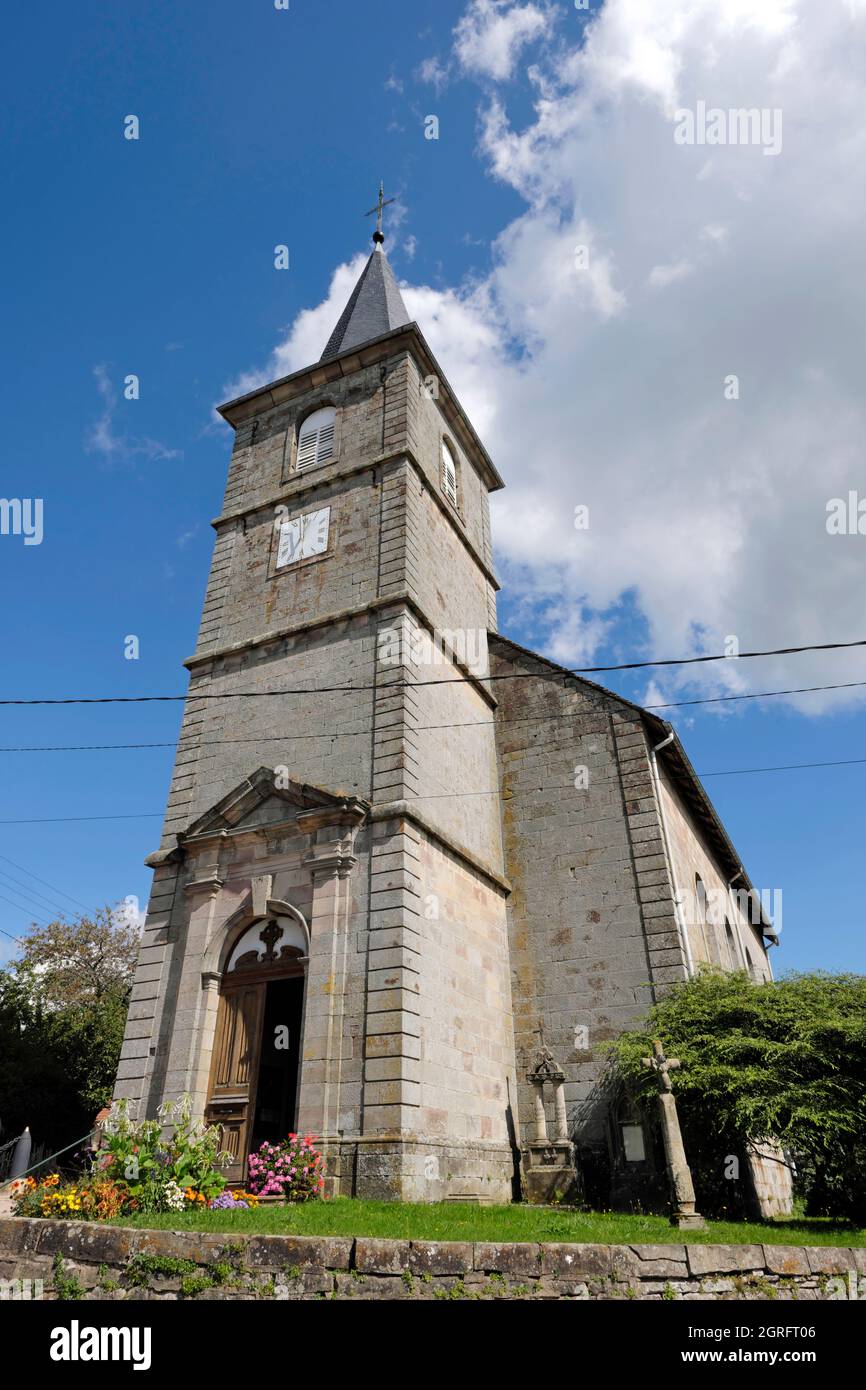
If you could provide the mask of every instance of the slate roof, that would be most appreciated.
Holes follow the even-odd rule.
[[[320,359],[323,362],[410,322],[396,279],[381,246],[377,244],[369,259]]]

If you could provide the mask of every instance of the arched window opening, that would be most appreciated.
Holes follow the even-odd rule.
[[[286,916],[277,916],[265,925],[260,919],[246,930],[235,943],[226,966],[226,974],[239,970],[259,968],[280,963],[291,963],[298,955],[303,956],[306,952],[306,942],[302,928],[294,918]]]
[[[619,1140],[622,1156],[627,1164],[645,1162],[647,1158],[646,1142],[644,1128],[639,1115],[629,1099],[625,1098],[616,1109],[616,1125],[619,1131]]]
[[[730,922],[726,917],[725,924],[725,936],[727,949],[729,970],[736,971],[739,967],[734,936]]]
[[[697,921],[702,927],[706,924],[707,918],[707,892],[705,886],[699,876],[696,876],[695,883],[695,894]]]
[[[705,886],[700,877],[695,875],[695,912],[696,924],[703,941],[703,949],[704,960],[708,963],[720,963],[720,954],[718,944],[715,937],[715,925],[709,920],[708,905],[708,894]]]
[[[457,471],[455,458],[452,450],[447,441],[443,439],[442,444],[442,489],[451,502],[456,506],[458,501],[457,486]]]
[[[301,471],[326,462],[334,457],[334,447],[336,420],[336,408],[329,406],[315,411],[304,420],[299,434],[297,458],[297,470]]]

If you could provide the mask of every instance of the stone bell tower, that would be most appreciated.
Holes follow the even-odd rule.
[[[382,247],[381,203],[374,249],[319,362],[222,406],[235,439],[207,589],[160,848],[150,859],[154,882],[116,1090],[146,1115],[164,1099],[190,1093],[196,1113],[220,1124],[240,1181],[248,1152],[263,1138],[298,1128],[320,1137],[332,1191],[421,1200],[463,1196],[502,1201],[513,1195],[515,1067],[497,768],[485,633],[496,626],[488,497],[502,482],[404,303]],[[290,1039],[287,1059],[275,1056],[272,1033],[282,1023]]]

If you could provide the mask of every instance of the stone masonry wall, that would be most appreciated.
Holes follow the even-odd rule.
[[[588,1132],[581,1111],[607,1061],[602,1044],[634,1025],[656,998],[657,974],[673,971],[673,964],[656,964],[650,931],[659,904],[645,902],[646,891],[658,896],[660,889],[648,886],[635,850],[654,847],[642,822],[651,818],[623,785],[638,751],[628,743],[630,725],[617,719],[617,703],[586,685],[566,687],[556,670],[498,638],[491,638],[491,673],[515,678],[495,681],[506,875],[513,889],[508,905],[521,1141],[534,1137],[532,1096],[524,1075],[539,1044],[538,1027],[566,1075],[565,1091],[570,1130],[580,1142],[598,1143],[594,1121]],[[522,678],[529,671],[538,671],[538,680]]]
[[[683,895],[683,909],[693,960],[732,970],[748,969],[753,978],[769,980],[773,975],[761,934],[749,922],[734,894],[728,891],[727,877],[702,835],[695,828],[694,821],[665,768],[659,765],[659,780],[677,890]],[[699,877],[708,892],[719,895],[725,902],[725,909],[719,921],[701,921],[697,912],[695,886]],[[731,930],[730,939],[725,929],[726,920]]]
[[[774,1245],[616,1245],[407,1241],[365,1238],[238,1235],[129,1229],[94,1224],[20,1219],[0,1220],[0,1280],[43,1280],[44,1298],[75,1297],[104,1300],[211,1299],[562,1300],[798,1300],[844,1299],[866,1294],[866,1250],[828,1247],[808,1248]]]

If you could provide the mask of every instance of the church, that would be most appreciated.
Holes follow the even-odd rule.
[[[235,437],[215,543],[160,847],[146,861],[155,874],[115,1090],[137,1117],[154,1116],[159,1103],[189,1093],[195,1115],[221,1127],[231,1181],[244,1182],[249,1153],[296,1130],[315,1135],[325,1156],[328,1193],[411,1201],[568,1200],[587,1169],[602,1175],[602,1201],[626,1200],[659,1173],[658,1144],[626,1097],[604,1092],[605,1042],[636,1024],[654,1000],[706,962],[768,980],[774,932],[744,867],[670,723],[515,643],[497,630],[497,589],[488,497],[504,483],[404,302],[383,248],[381,201],[373,251],[319,361],[220,407]]]

